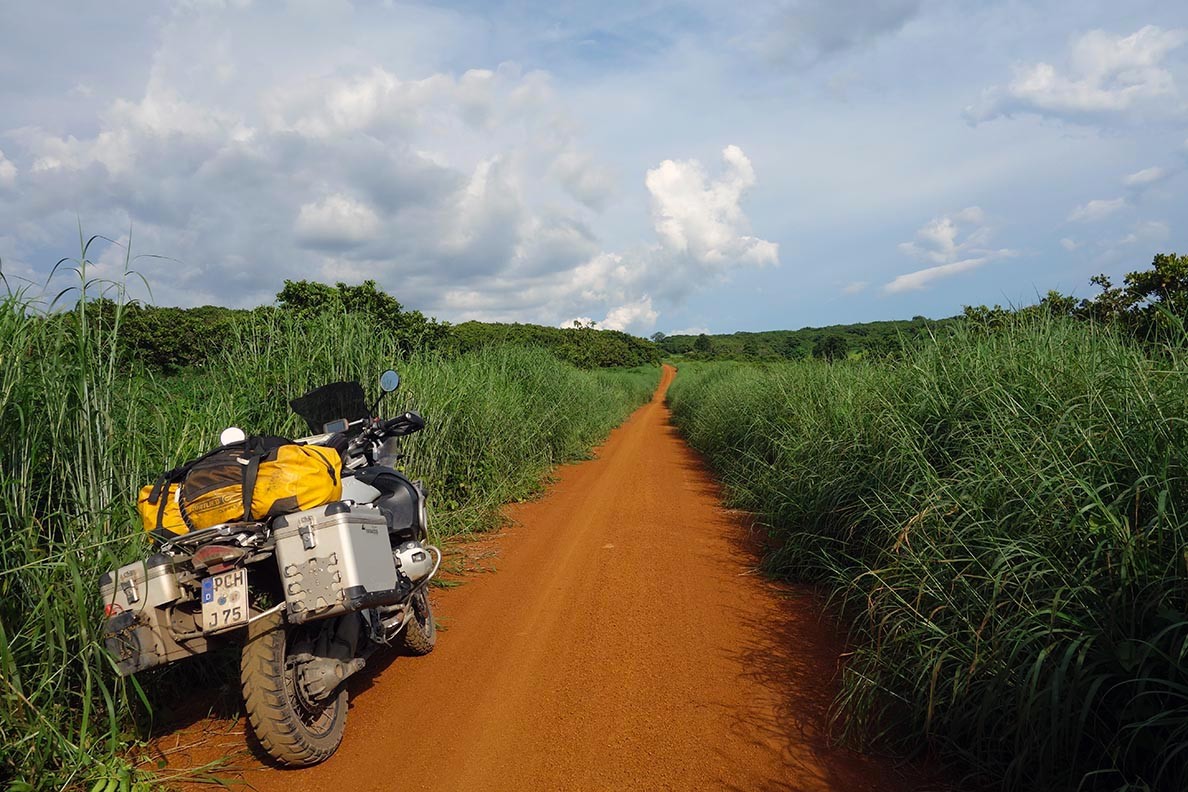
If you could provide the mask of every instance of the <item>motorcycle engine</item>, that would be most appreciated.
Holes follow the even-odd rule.
[[[434,560],[432,556],[418,541],[408,541],[398,546],[393,553],[398,569],[415,584],[421,581],[433,571],[434,565]]]

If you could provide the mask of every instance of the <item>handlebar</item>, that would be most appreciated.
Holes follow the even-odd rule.
[[[362,431],[355,436],[354,442],[361,440],[373,440],[380,441],[388,437],[401,437],[410,435],[422,430],[426,424],[424,420],[416,411],[408,411],[402,415],[386,420],[382,420],[368,418],[355,420],[345,424],[348,430],[362,427]],[[341,436],[345,432],[324,432],[320,434],[297,438],[297,442],[309,445],[324,445],[337,436]]]
[[[409,411],[402,415],[388,420],[381,423],[382,434],[397,437],[410,435],[424,428],[425,424],[424,420],[417,412]]]

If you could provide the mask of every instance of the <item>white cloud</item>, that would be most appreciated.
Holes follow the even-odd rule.
[[[11,187],[15,185],[17,173],[16,167],[11,161],[7,159],[2,150],[0,150],[0,187]]]
[[[651,297],[646,295],[638,300],[612,308],[603,320],[597,321],[587,316],[580,316],[561,322],[558,326],[562,328],[569,328],[577,326],[593,326],[601,330],[613,330],[641,334],[654,326],[659,314],[653,307]]]
[[[569,327],[572,317],[588,318],[594,305],[608,311],[599,326],[637,330],[653,326],[660,315],[658,305],[675,305],[694,292],[720,282],[738,269],[778,263],[778,245],[749,235],[749,224],[741,206],[742,195],[755,181],[753,166],[736,145],[724,149],[725,173],[717,179],[709,179],[699,162],[666,160],[647,172],[645,183],[651,196],[653,221],[658,239],[656,243],[640,243],[619,252],[598,250],[578,231],[554,233],[553,239],[576,255],[582,240],[588,241],[582,261],[535,272],[528,264],[517,264],[477,284],[447,288],[440,299],[450,315],[465,319],[514,320],[530,307]],[[536,241],[517,250],[542,247]],[[529,235],[535,240],[538,232],[528,231]]]
[[[1188,29],[1165,30],[1149,25],[1128,36],[1113,35],[1101,30],[1093,30],[1075,39],[1070,46],[1066,67],[1062,70],[1046,61],[1016,68],[1015,78],[1007,85],[987,88],[979,104],[966,108],[965,115],[974,123],[1019,113],[1028,113],[1076,121],[1089,121],[1110,117],[1156,117],[1181,114],[1186,110],[1172,72],[1163,64],[1168,55],[1188,40]]]
[[[647,173],[645,183],[652,197],[652,210],[655,228],[663,244],[672,251],[686,253],[696,261],[714,268],[725,268],[741,264],[761,266],[778,264],[778,244],[746,234],[750,226],[740,206],[741,195],[756,182],[752,164],[739,147],[730,144],[721,153],[726,167],[721,177],[711,182],[699,162],[666,160]]]
[[[1138,171],[1127,176],[1123,180],[1124,185],[1130,187],[1144,187],[1158,182],[1166,178],[1167,173],[1163,168],[1157,167],[1150,167]]]
[[[375,239],[380,231],[380,219],[374,210],[364,203],[340,193],[335,193],[317,202],[305,204],[299,210],[294,229],[301,243],[314,247],[335,247],[355,245]]]
[[[613,308],[600,325],[603,329],[623,331],[634,330],[640,331],[654,326],[659,314],[653,307],[651,297],[646,295],[638,300]]]
[[[884,286],[884,290],[890,293],[918,290],[922,289],[929,283],[934,280],[950,276],[975,269],[991,261],[992,257],[978,257],[958,261],[943,265],[935,266],[900,275]]]
[[[842,292],[845,295],[852,295],[857,294],[865,290],[869,283],[868,281],[855,281],[849,283],[843,287]]]
[[[1127,206],[1126,198],[1117,198],[1115,199],[1096,199],[1075,208],[1069,214],[1067,219],[1072,222],[1095,222],[1117,213]]]
[[[568,193],[599,201],[601,165],[583,151],[545,79],[508,65],[494,71],[435,75],[407,82],[378,67],[313,78],[300,72],[283,74],[281,84],[265,83],[241,111],[201,102],[153,77],[140,101],[112,100],[90,136],[59,135],[24,126],[11,135],[33,168],[23,174],[20,200],[0,203],[0,226],[19,231],[25,240],[44,236],[41,226],[65,213],[99,229],[136,227],[137,251],[162,252],[183,261],[185,268],[149,259],[140,264],[159,302],[182,305],[209,302],[255,305],[270,300],[284,277],[373,277],[410,305],[438,314],[467,299],[445,299],[450,290],[508,295],[509,318],[547,320],[567,308],[555,301],[566,275],[599,253],[599,240],[581,218],[587,213]],[[7,180],[6,158],[0,162],[0,179]],[[562,154],[565,167],[552,164]],[[570,176],[569,188],[557,172]]]
[[[111,177],[120,178],[133,172],[148,159],[182,142],[226,146],[246,143],[254,137],[255,131],[236,115],[183,100],[171,89],[151,85],[141,101],[116,100],[103,115],[101,128],[94,138],[86,139],[39,134],[37,130],[27,131],[34,160],[31,171],[35,173],[82,170],[92,165],[101,165]],[[149,163],[150,167],[159,167],[165,163]]]
[[[695,336],[703,334],[707,335],[711,334],[711,329],[704,327],[691,327],[687,328],[675,330],[665,334],[671,336]]]
[[[1060,245],[1067,251],[1071,252],[1076,250],[1083,246],[1083,244],[1067,237],[1059,240]]]
[[[1170,236],[1170,229],[1166,223],[1159,221],[1142,221],[1133,225],[1129,233],[1114,244],[1119,245],[1144,244],[1151,245],[1165,241]]]
[[[1016,251],[1008,249],[992,249],[987,247],[992,231],[985,223],[985,213],[975,205],[950,215],[934,218],[917,231],[916,240],[902,243],[898,246],[900,251],[914,258],[935,265],[898,276],[884,286],[884,292],[893,293],[922,289],[932,281],[975,269],[993,260],[1016,256]]]

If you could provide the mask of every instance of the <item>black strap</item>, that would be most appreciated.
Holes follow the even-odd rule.
[[[159,492],[158,495],[160,504],[157,510],[156,530],[164,530],[163,521],[168,502],[168,496],[160,497]],[[152,495],[151,493],[149,503],[153,503]],[[156,486],[152,492],[157,493],[157,489]]]
[[[244,521],[252,521],[252,502],[260,464],[263,454],[257,451],[249,452],[243,475],[242,495],[243,501]]]
[[[329,461],[327,457],[317,449],[311,446],[302,446],[303,450],[307,453],[311,452],[319,458],[325,466],[328,473],[333,483],[339,483],[339,473]]]

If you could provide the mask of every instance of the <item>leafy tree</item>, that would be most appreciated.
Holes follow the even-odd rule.
[[[356,287],[340,282],[334,286],[303,280],[298,281],[284,280],[284,286],[276,297],[282,309],[302,315],[314,315],[331,312],[364,314],[379,329],[391,334],[403,351],[445,347],[449,341],[449,325],[426,317],[419,311],[406,311],[396,298],[380,290],[374,280],[367,280]]]
[[[797,360],[804,359],[808,354],[805,348],[796,337],[797,336],[789,335],[780,342],[779,352],[782,357],[789,360]]]
[[[1009,311],[1001,307],[967,306],[963,314],[966,321],[990,333],[1012,321],[1015,317],[1039,314],[1058,317],[1069,317],[1112,325],[1144,341],[1155,342],[1181,341],[1188,316],[1188,256],[1173,254],[1156,254],[1150,268],[1127,273],[1121,286],[1116,286],[1108,275],[1098,274],[1089,281],[1101,290],[1095,297],[1079,300],[1052,290],[1036,305]]]
[[[751,349],[744,350],[750,340],[758,352],[758,359],[776,356],[791,359],[805,358],[824,336],[830,334],[839,336],[846,342],[848,350],[860,353],[868,351],[875,357],[900,348],[904,343],[920,337],[939,334],[947,327],[960,320],[956,317],[936,320],[919,317],[920,321],[902,320],[886,321],[793,330],[780,330],[713,335],[707,336],[712,348],[709,353],[696,350],[697,337],[692,335],[669,335],[658,343],[665,353],[672,355],[694,355],[700,359],[742,360]]]
[[[466,322],[451,328],[451,334],[458,351],[466,351],[480,347],[496,345],[540,346],[550,350],[569,363],[584,368],[653,365],[659,364],[661,352],[658,347],[647,340],[618,331],[600,330],[585,326],[558,328],[527,324],[507,324]]]
[[[276,296],[280,307],[286,311],[300,315],[319,315],[324,313],[344,311],[340,290],[327,284],[305,280],[293,281],[286,279],[282,289]],[[374,281],[369,281],[370,284],[374,287]]]
[[[826,360],[831,362],[840,359],[845,358],[848,353],[848,344],[840,335],[828,334],[820,338],[814,345],[812,353],[815,358]]]
[[[665,335],[663,332],[657,331],[650,336],[650,340],[654,343],[658,344],[665,340]]]
[[[1082,301],[1076,311],[1079,315],[1096,320],[1119,323],[1139,337],[1154,340],[1180,328],[1188,317],[1188,255],[1156,254],[1150,269],[1131,272],[1125,276],[1123,286],[1115,287],[1108,276],[1101,274],[1090,280],[1102,290],[1096,298]]]
[[[215,306],[187,308],[147,306],[136,302],[129,303],[120,308],[114,301],[104,298],[91,301],[86,312],[88,323],[110,327],[119,321],[118,353],[123,363],[137,360],[149,367],[165,373],[173,373],[182,369],[202,365],[225,349],[233,335],[235,325],[251,320],[251,312]],[[62,314],[62,321],[72,321],[77,312]]]
[[[705,333],[701,333],[697,337],[693,345],[694,351],[703,356],[708,356],[712,354],[713,350],[713,344]]]

